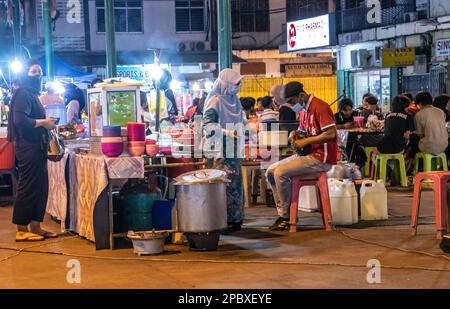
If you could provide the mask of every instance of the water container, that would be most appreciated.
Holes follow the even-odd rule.
[[[330,200],[332,215],[333,224],[338,225],[350,225],[354,223],[354,196],[352,196],[352,190],[348,188],[353,183],[340,181],[336,179],[331,178],[328,180]]]
[[[351,180],[345,179],[343,181],[346,187],[347,196],[349,197],[351,201],[352,215],[352,222],[357,224],[358,220],[358,196],[355,185]]]
[[[366,180],[362,183],[360,191],[361,211],[361,220],[384,220],[388,219],[387,195],[387,191],[384,184],[382,180],[380,180],[377,182],[370,180]]]
[[[67,124],[67,116],[66,107],[62,104],[51,104],[53,105],[48,105],[45,107],[46,117],[49,118],[49,117],[58,118],[59,120],[57,124],[59,125],[63,125]]]
[[[316,187],[314,186],[304,186],[300,188],[298,203],[298,209],[305,212],[313,212],[318,211],[319,207],[319,198],[318,193],[319,193]]]

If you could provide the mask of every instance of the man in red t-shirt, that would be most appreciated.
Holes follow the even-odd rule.
[[[294,176],[328,171],[337,160],[337,133],[334,115],[328,104],[312,95],[305,92],[301,83],[297,82],[291,82],[285,85],[284,95],[285,100],[291,104],[296,112],[300,112],[299,123],[299,130],[305,132],[307,137],[300,139],[295,139],[297,132],[290,135],[293,139],[292,145],[297,149],[309,149],[308,153],[297,154],[273,164],[268,169],[266,175],[268,181],[272,189],[279,217],[270,228],[272,230],[285,230],[289,228],[289,209],[291,201],[291,178]]]

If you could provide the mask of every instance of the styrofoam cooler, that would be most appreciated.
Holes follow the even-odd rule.
[[[319,210],[319,194],[318,189],[314,186],[304,186],[300,188],[299,195],[298,204],[298,208],[300,211],[309,212],[315,212]]]

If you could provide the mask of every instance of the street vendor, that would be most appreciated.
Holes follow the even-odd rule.
[[[18,171],[18,186],[15,198],[12,222],[17,225],[16,241],[37,241],[49,238],[56,237],[56,234],[43,230],[40,225],[44,218],[48,195],[47,147],[49,136],[48,130],[54,128],[56,119],[52,118],[45,118],[45,111],[39,100],[39,93],[41,86],[42,69],[37,62],[29,60],[20,79],[19,86],[12,99],[8,125],[8,140],[15,143],[15,152]]]
[[[299,128],[308,136],[300,139],[294,139],[299,132],[295,130],[291,136],[295,148],[303,150],[301,154],[296,154],[273,164],[267,169],[266,176],[269,184],[272,189],[279,217],[270,228],[270,230],[285,230],[289,228],[289,210],[291,202],[291,177],[306,174],[312,174],[324,171],[328,171],[337,160],[337,137],[336,122],[332,111],[327,103],[316,97],[311,94],[307,94],[300,82],[290,82],[285,86],[284,96],[287,102],[294,106],[301,109],[299,124]],[[307,155],[304,150],[310,147],[309,153]]]
[[[228,139],[233,141],[230,146],[225,141],[223,146],[224,157],[214,159],[213,168],[222,170],[226,172],[230,181],[226,191],[227,197],[227,214],[228,228],[224,233],[231,233],[240,230],[244,217],[244,209],[243,188],[241,167],[242,165],[242,159],[238,154],[240,150],[238,145],[236,131],[227,130],[227,124],[233,126],[244,123],[244,114],[242,106],[237,96],[240,88],[243,77],[236,72],[230,69],[224,69],[220,74],[206,100],[203,117],[204,126],[213,125],[220,125],[224,136],[224,141]],[[229,150],[227,146],[231,147],[232,155],[228,156]]]

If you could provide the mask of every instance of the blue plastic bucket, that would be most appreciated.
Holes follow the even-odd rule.
[[[172,209],[175,204],[175,200],[158,200],[154,202],[152,212],[153,228],[156,230],[168,230],[172,229]]]

